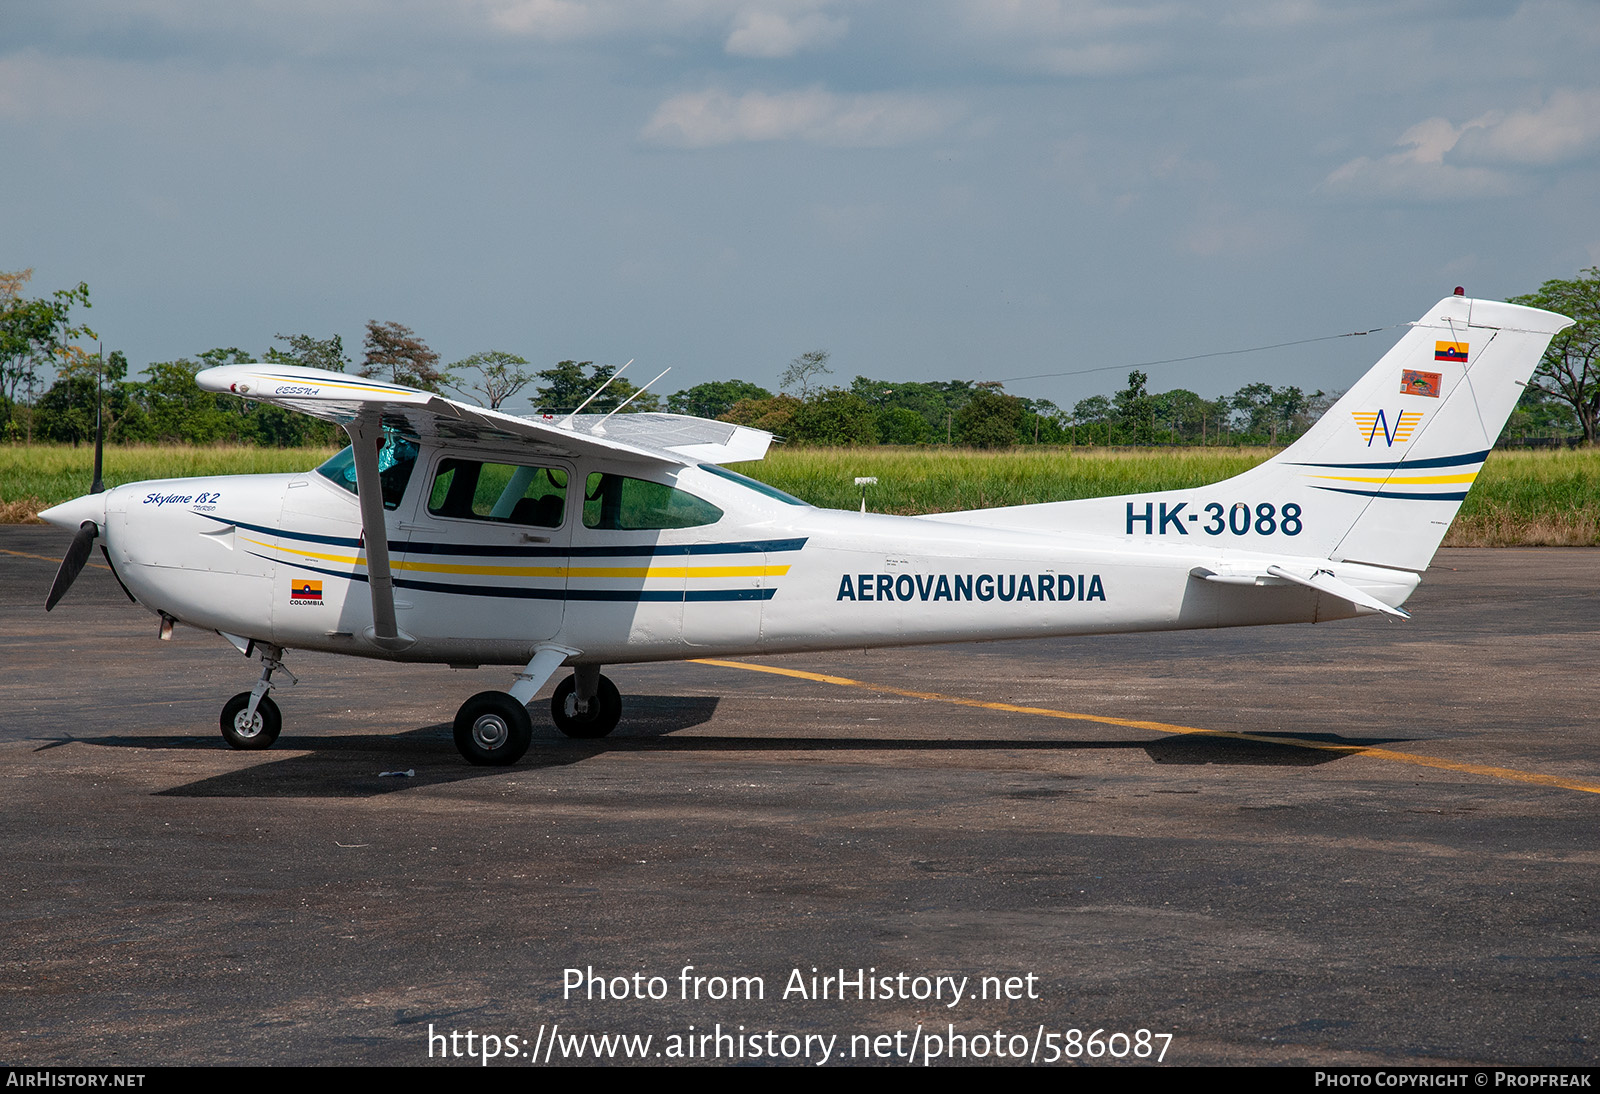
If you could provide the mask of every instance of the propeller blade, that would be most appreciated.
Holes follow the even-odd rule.
[[[46,612],[50,611],[69,589],[84,566],[92,549],[92,544],[99,534],[96,522],[87,520],[82,522],[63,559],[46,601]]]

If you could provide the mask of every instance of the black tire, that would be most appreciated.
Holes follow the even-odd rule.
[[[565,736],[582,739],[603,738],[612,732],[620,720],[622,706],[620,694],[614,684],[605,675],[599,675],[596,695],[587,713],[580,715],[575,710],[575,677],[569,677],[556,687],[551,702],[551,715],[557,727]]]
[[[270,696],[263,696],[257,706],[255,718],[247,727],[244,720],[244,713],[249,704],[251,692],[241,692],[227,702],[221,711],[220,724],[223,737],[232,748],[240,750],[262,750],[270,748],[279,736],[282,726],[281,712]]]
[[[473,764],[483,766],[500,766],[512,764],[522,757],[530,746],[532,738],[532,723],[527,707],[505,692],[487,691],[473,696],[460,707],[454,722],[454,740],[462,756]]]

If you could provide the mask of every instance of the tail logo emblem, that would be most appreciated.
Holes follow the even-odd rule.
[[[1468,359],[1469,342],[1440,341],[1436,341],[1435,360],[1459,363],[1466,363]]]
[[[1380,436],[1388,447],[1409,442],[1424,415],[1422,411],[1403,411],[1391,419],[1383,409],[1375,412],[1367,411],[1351,412],[1362,438],[1370,448]]]

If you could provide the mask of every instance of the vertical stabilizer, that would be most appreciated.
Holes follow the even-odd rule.
[[[1439,302],[1300,439],[1266,463],[1231,479],[1194,489],[953,513],[928,518],[965,524],[1122,536],[1129,541],[1208,546],[1362,563],[1416,571],[1425,570],[1554,334],[1573,322],[1560,315],[1518,305],[1453,296]]]
[[[1319,514],[1317,536],[1292,545],[1294,552],[1414,570],[1425,570],[1553,336],[1572,321],[1553,313],[1499,302],[1448,297],[1434,307],[1296,443],[1267,463],[1233,480],[1254,490],[1300,497]]]

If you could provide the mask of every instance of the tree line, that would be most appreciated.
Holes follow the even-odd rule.
[[[1283,445],[1302,434],[1341,394],[1257,382],[1209,399],[1187,389],[1151,392],[1145,372],[1132,370],[1122,391],[1081,399],[1068,410],[1051,401],[1007,394],[999,382],[963,380],[900,382],[857,376],[847,385],[833,383],[827,350],[807,350],[788,364],[775,392],[743,379],[711,381],[665,395],[642,389],[613,366],[566,359],[543,371],[507,351],[483,351],[448,365],[413,331],[397,322],[368,321],[359,364],[347,354],[340,336],[281,335],[260,355],[231,346],[145,367],[136,379],[121,351],[91,355],[77,343],[97,335],[74,314],[91,306],[86,284],[30,300],[22,291],[33,271],[0,274],[0,436],[7,440],[81,443],[93,438],[97,391],[105,436],[109,443],[252,443],[270,446],[330,445],[344,437],[334,425],[276,407],[200,390],[194,375],[216,365],[260,361],[360,374],[463,399],[489,408],[548,414],[671,411],[767,429],[789,443],[814,445],[943,444],[992,449],[1022,445]],[[1502,438],[1595,438],[1600,425],[1600,268],[1589,268],[1573,280],[1553,280],[1515,302],[1559,311],[1579,321],[1553,341]]]

